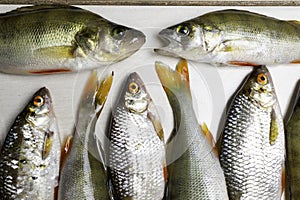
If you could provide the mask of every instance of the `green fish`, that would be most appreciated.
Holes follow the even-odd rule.
[[[23,111],[18,115],[9,132],[2,147],[0,157],[0,199],[11,200],[30,200],[34,199],[45,200],[49,200],[54,199],[55,193],[55,189],[58,184],[59,170],[61,150],[60,141],[54,114],[53,111],[51,99],[48,89],[42,88],[35,93]]]
[[[76,129],[70,151],[67,155],[62,167],[59,188],[59,199],[64,200],[75,200],[73,199],[88,200],[99,199],[109,200],[109,190],[107,184],[107,178],[106,167],[104,161],[94,154],[90,152],[91,149],[96,147],[98,143],[95,138],[95,125],[105,103],[109,91],[112,84],[113,76],[109,76],[102,80],[100,84],[97,84],[97,74],[95,71],[89,79],[84,93],[82,99],[78,117],[78,122],[76,126]],[[100,158],[103,154],[103,148],[100,147]]]
[[[39,5],[35,6],[23,7],[0,15],[0,71],[5,73],[24,74],[48,74],[78,71],[95,68],[111,64],[122,60],[128,57],[137,51],[145,42],[145,35],[140,31],[121,25],[113,23],[90,11],[71,6],[63,5]]]
[[[269,64],[292,63],[300,63],[300,23],[296,21],[286,21],[247,11],[241,10],[221,10],[208,13],[162,30],[158,35],[167,42],[167,46],[159,49],[154,50],[161,54],[170,56],[181,57],[190,60],[220,65],[255,66]]]

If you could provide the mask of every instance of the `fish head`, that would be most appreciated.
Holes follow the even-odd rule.
[[[26,120],[30,123],[35,126],[42,126],[43,124],[47,124],[47,123],[50,119],[50,115],[52,112],[52,102],[50,94],[48,89],[44,87],[43,87],[34,94],[26,109],[27,109],[27,113]]]
[[[96,61],[109,64],[120,61],[130,56],[140,49],[146,41],[145,36],[141,31],[131,28],[125,26],[119,25],[112,23],[108,23],[106,20],[106,23],[102,22],[96,26],[87,28],[80,32],[76,37],[76,41],[79,47],[76,51],[77,54],[90,57],[96,59]]]
[[[205,47],[205,44],[203,36],[203,29],[199,25],[192,21],[187,21],[171,27],[164,29],[159,32],[159,37],[168,44],[166,46],[155,50],[154,51],[162,55],[170,56],[175,57],[179,57],[190,60],[196,61],[203,60],[208,53]]]
[[[145,87],[145,85],[139,75],[135,72],[131,73],[127,79],[122,91],[121,99],[119,100],[119,104],[121,104],[126,107],[125,108],[129,110],[129,112],[136,113],[143,113],[147,110],[150,103],[151,103],[151,99]]]
[[[268,70],[265,66],[259,66],[254,69],[254,70],[250,75],[242,91],[247,96],[254,102],[263,108],[268,109],[266,108],[272,107],[277,100],[272,79],[270,74]]]

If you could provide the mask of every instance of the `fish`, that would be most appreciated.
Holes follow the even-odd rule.
[[[225,174],[226,182],[230,199],[276,199],[280,200],[282,195],[284,176],[285,170],[284,166],[285,158],[285,137],[282,117],[280,108],[271,75],[265,65],[255,68],[247,77],[230,102],[226,115],[226,120],[219,142],[218,140],[219,148],[220,162]]]
[[[87,82],[86,87],[82,96],[78,117],[78,121],[75,130],[74,136],[66,141],[71,140],[71,144],[65,143],[71,146],[70,151],[66,153],[66,157],[62,167],[59,188],[58,195],[58,199],[65,200],[72,200],[76,199],[87,200],[98,199],[109,200],[109,189],[107,183],[107,172],[104,160],[98,159],[102,157],[104,152],[95,137],[96,133],[95,126],[97,122],[105,103],[113,81],[113,73],[105,78],[99,83],[97,73],[94,71]],[[94,154],[90,151],[93,147],[98,149],[96,150],[100,150],[99,157]]]
[[[115,105],[112,109],[112,114],[108,137],[109,144],[107,144],[108,154],[108,170],[110,193],[113,199],[137,199],[160,200],[164,197],[165,181],[165,151],[163,139],[163,131],[155,105],[143,82],[138,73],[134,72],[128,76],[123,85]]]
[[[155,49],[154,51],[163,55],[183,58],[188,60],[205,63],[209,63],[216,66],[248,66],[271,65],[286,63],[300,63],[300,22],[296,21],[286,21],[260,14],[244,10],[227,9],[210,12],[200,16],[180,23],[161,30],[158,34],[166,43],[165,47]]]
[[[77,7],[65,5],[38,5],[22,7],[9,12],[0,14],[0,72],[4,73],[33,75],[74,72],[102,67],[118,62],[130,56],[140,49],[145,42],[145,35],[139,30],[114,23],[90,11]]]
[[[47,200],[54,199],[55,193],[55,189],[58,184],[59,170],[61,147],[60,138],[53,109],[52,102],[49,90],[47,88],[43,87],[36,92],[21,113],[17,116],[6,137],[0,153],[0,195],[1,199],[10,200],[32,199]]]
[[[285,199],[288,200],[293,200],[297,199],[300,195],[299,182],[300,184],[300,175],[298,172],[300,168],[300,159],[298,155],[299,150],[300,128],[299,126],[300,122],[300,88],[299,81],[297,88],[296,87],[297,93],[296,98],[293,98],[291,103],[291,107],[293,107],[293,111],[291,113],[291,117],[287,120],[286,125],[286,138],[285,136],[286,142],[286,178]]]
[[[155,64],[155,69],[172,108],[173,114],[174,128],[166,144],[167,164],[168,179],[165,199],[169,200],[194,199],[226,200],[228,198],[224,174],[221,167],[219,160],[215,153],[214,149],[205,135],[208,131],[203,133],[198,123],[193,109],[189,81],[188,67],[186,59],[179,62],[175,71],[170,68],[164,63],[157,61]],[[203,129],[208,128],[204,124]]]

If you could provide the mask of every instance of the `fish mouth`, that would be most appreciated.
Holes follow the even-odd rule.
[[[182,46],[180,42],[181,41],[176,40],[176,36],[173,30],[169,29],[165,29],[158,33],[158,37],[162,40],[165,45],[164,47],[159,48],[155,48],[154,51],[155,52],[161,55],[176,57],[181,57],[177,54],[176,49],[183,47]]]

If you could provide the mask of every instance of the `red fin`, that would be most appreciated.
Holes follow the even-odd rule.
[[[218,151],[216,146],[215,141],[212,134],[209,130],[206,124],[207,123],[202,123],[204,124],[200,125],[201,130],[205,137],[208,141],[212,148],[215,155],[218,157]]]
[[[45,70],[33,71],[29,71],[30,74],[38,74],[36,75],[41,74],[48,74],[61,73],[65,73],[72,72],[72,70],[68,69],[48,69],[50,70]]]
[[[164,175],[164,179],[166,183],[168,179],[168,175],[167,166],[164,166],[163,169]]]
[[[239,61],[230,61],[227,63],[231,65],[244,66],[252,66],[256,67],[257,66],[261,66],[258,64],[249,62]]]
[[[289,63],[296,64],[300,64],[300,59],[296,60],[294,60]]]

